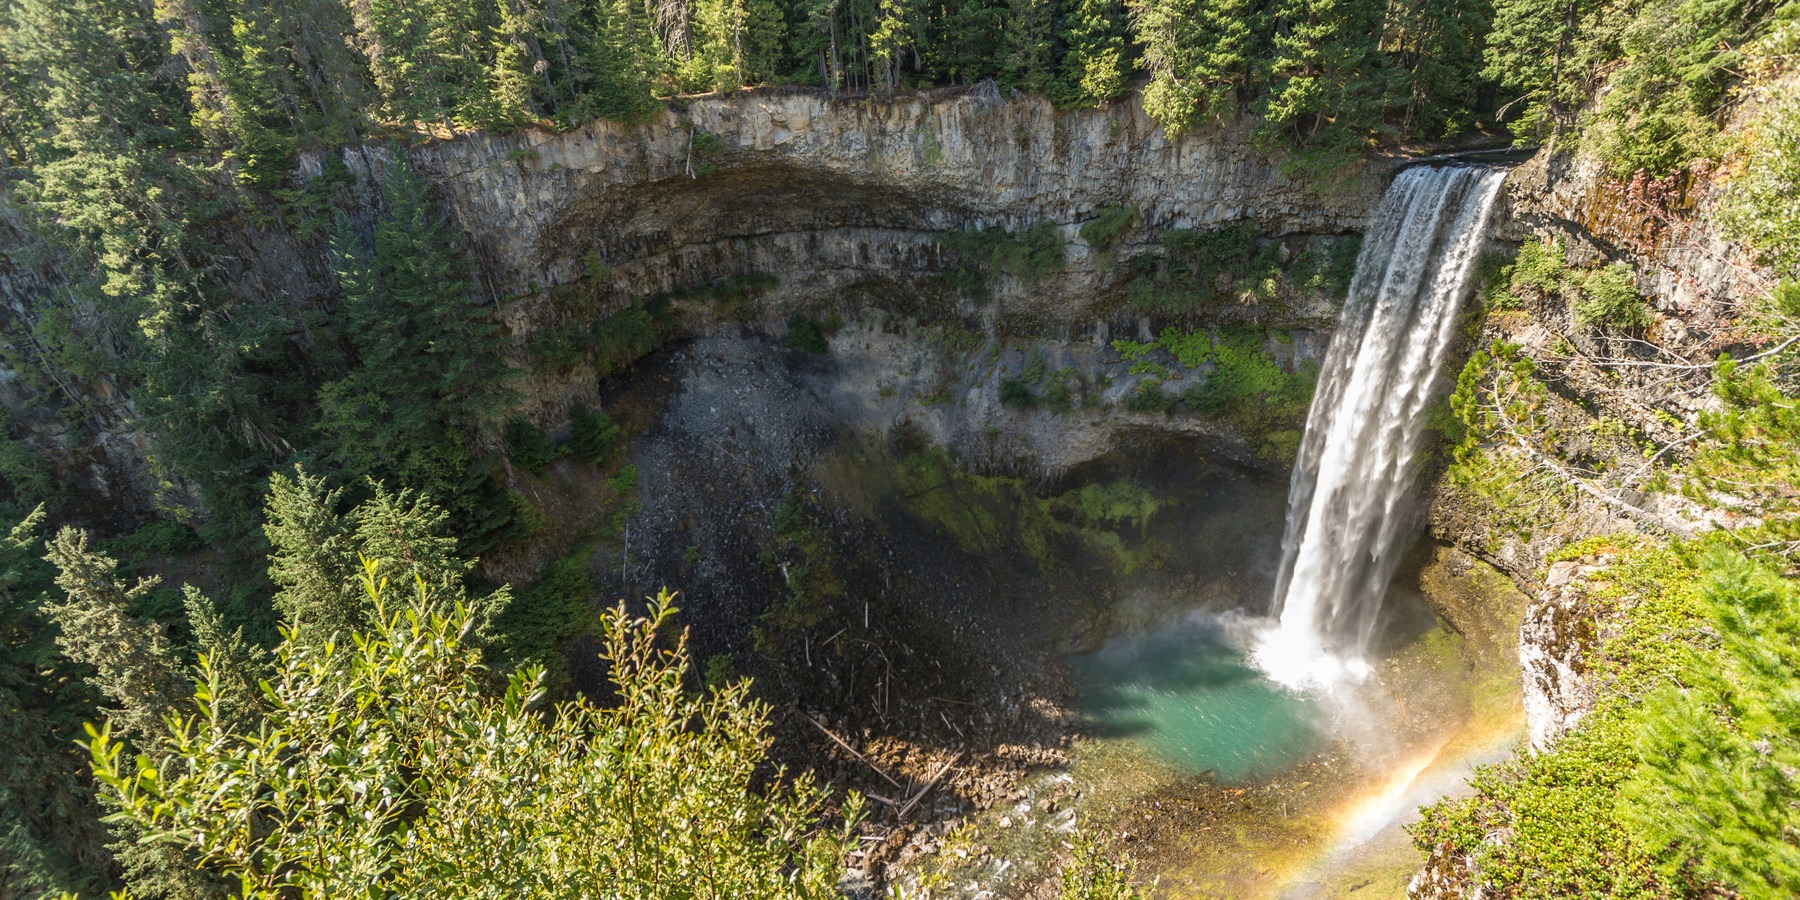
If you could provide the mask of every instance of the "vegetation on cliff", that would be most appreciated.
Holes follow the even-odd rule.
[[[1738,320],[1739,338],[1715,364],[1664,364],[1654,369],[1656,395],[1635,425],[1582,410],[1563,395],[1602,350],[1639,339],[1653,317],[1617,267],[1571,267],[1557,242],[1527,242],[1513,262],[1491,266],[1485,297],[1492,320],[1529,314],[1566,336],[1535,350],[1502,341],[1470,357],[1450,402],[1444,430],[1452,451],[1448,483],[1493,526],[1491,542],[1568,539],[1570,507],[1599,500],[1647,533],[1578,540],[1548,555],[1545,565],[1561,565],[1559,602],[1567,613],[1542,649],[1594,690],[1593,708],[1547,746],[1480,771],[1473,796],[1431,806],[1412,834],[1442,875],[1455,869],[1464,883],[1498,897],[1786,897],[1800,888],[1796,834],[1800,787],[1793,779],[1800,740],[1794,732],[1795,615],[1800,606],[1793,495],[1800,420],[1795,419],[1794,286],[1780,282],[1757,311]],[[1598,369],[1608,386],[1626,381],[1631,359]],[[1684,421],[1677,403],[1712,398],[1696,421]],[[1646,505],[1650,494],[1678,501]]]

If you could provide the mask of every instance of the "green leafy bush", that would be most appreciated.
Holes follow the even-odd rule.
[[[1080,237],[1092,247],[1103,250],[1111,247],[1114,242],[1139,221],[1139,213],[1136,207],[1127,205],[1103,208],[1097,211],[1094,218],[1082,224],[1079,230]]]
[[[999,228],[951,233],[944,238],[944,243],[983,273],[1007,275],[1027,284],[1035,284],[1051,273],[1060,270],[1066,262],[1066,245],[1057,226],[1050,222],[1040,222],[1021,232],[1011,232]]]
[[[159,768],[149,755],[128,754],[107,728],[93,732],[90,748],[97,777],[120,819],[175,846],[198,848],[206,868],[230,879],[246,899],[362,894],[374,883],[393,896],[553,896],[614,893],[623,885],[680,885],[685,897],[827,897],[835,891],[847,834],[820,830],[825,795],[810,779],[766,771],[768,713],[739,681],[693,693],[684,633],[663,644],[675,609],[667,592],[652,602],[647,618],[629,615],[622,605],[600,618],[616,704],[601,709],[582,700],[540,710],[540,669],[515,672],[498,698],[482,692],[490,677],[468,639],[472,623],[466,608],[444,604],[423,586],[403,594],[367,573],[362,580],[376,623],[359,641],[278,647],[261,725],[250,735],[228,729],[219,715],[221,672],[205,661],[196,687],[198,715],[175,722],[142,744],[170,763]]]
[[[589,546],[580,545],[566,555],[553,561],[536,583],[516,593],[499,616],[496,625],[503,658],[516,663],[532,661],[553,667],[559,649],[568,640],[591,633],[598,621],[593,605],[594,587],[588,571],[588,561],[593,552]]]
[[[783,342],[788,346],[795,347],[809,353],[822,354],[828,350],[828,340],[824,326],[817,320],[800,313],[796,313],[789,316],[786,321],[788,333]]]
[[[1526,240],[1522,245],[1512,265],[1510,287],[1514,292],[1533,291],[1540,295],[1553,294],[1560,290],[1566,270],[1565,252],[1560,239],[1546,240]]]
[[[165,519],[153,519],[129,533],[105,542],[106,548],[124,558],[142,560],[157,557],[176,556],[202,548],[204,544],[199,535],[188,525]]]
[[[1007,378],[999,382],[998,395],[1002,405],[1012,409],[1027,410],[1035,406],[1038,401],[1028,382],[1022,379]]]
[[[666,307],[661,317],[646,305],[632,308],[596,323],[592,336],[597,376],[603,378],[624,370],[661,346],[665,339]]]
[[[1800,278],[1800,204],[1793,199],[1800,188],[1800,97],[1791,91],[1773,97],[1745,138],[1746,158],[1741,172],[1731,180],[1723,206],[1723,221],[1732,237],[1747,244],[1759,254],[1759,261],[1774,270],[1779,277]]]
[[[1253,221],[1214,230],[1167,229],[1161,237],[1161,252],[1132,259],[1130,296],[1135,307],[1173,313],[1189,312],[1232,301],[1240,289],[1260,290],[1264,283],[1281,275],[1280,248],[1275,243],[1263,244],[1260,239],[1261,226]]]
[[[1579,282],[1581,296],[1574,306],[1575,321],[1583,327],[1607,327],[1619,329],[1641,329],[1652,323],[1651,312],[1642,295],[1638,293],[1631,269],[1622,263],[1617,263],[1585,274]]]

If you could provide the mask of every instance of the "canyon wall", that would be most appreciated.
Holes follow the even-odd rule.
[[[1019,229],[1041,222],[1075,226],[1106,206],[1132,205],[1151,225],[1204,228],[1255,220],[1273,234],[1359,232],[1386,183],[1386,165],[1366,164],[1326,192],[1280,174],[1279,163],[1254,147],[1249,123],[1196,128],[1171,141],[1134,101],[1095,110],[1058,110],[1042,98],[1003,98],[992,88],[906,96],[887,102],[835,100],[817,91],[767,90],[691,100],[642,126],[597,121],[563,135],[530,129],[507,135],[470,135],[416,152],[416,164],[433,176],[501,293],[518,296],[582,277],[585,259],[603,262],[613,282],[642,294],[752,269],[781,276],[784,296],[806,297],[885,273],[930,270],[942,262],[928,234],[984,227]],[[1091,283],[1076,277],[1032,300],[1047,311],[1077,312]]]

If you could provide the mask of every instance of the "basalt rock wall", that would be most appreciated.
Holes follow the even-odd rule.
[[[1072,245],[1067,266],[1029,291],[1002,285],[1001,293],[1043,319],[1072,323],[1106,299],[1101,260],[1076,238],[1079,224],[1106,207],[1134,206],[1148,225],[1205,228],[1255,220],[1266,234],[1337,234],[1362,231],[1385,183],[1386,166],[1362,164],[1327,191],[1281,174],[1278,160],[1258,150],[1246,125],[1197,128],[1172,141],[1133,101],[1094,110],[1058,110],[1041,98],[1004,98],[991,89],[917,95],[880,103],[831,98],[819,92],[762,91],[694,100],[643,125],[627,126],[601,121],[561,134],[529,129],[509,135],[473,135],[423,148],[414,159],[437,182],[500,295],[519,298],[599,272],[620,299],[749,272],[778,276],[781,303],[802,304],[835,298],[849,285],[934,272],[953,262],[933,236],[973,228],[1019,229],[1045,222],[1057,224]],[[529,303],[517,315],[542,314]]]

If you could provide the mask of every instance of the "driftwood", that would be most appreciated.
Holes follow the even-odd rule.
[[[838,745],[894,786],[904,792],[906,788],[880,768],[820,722],[810,716],[804,716],[807,720]],[[875,799],[883,799],[872,795],[868,795]]]
[[[898,809],[897,813],[898,817],[904,819],[910,812],[939,782],[942,778],[963,756],[963,752],[959,751],[956,755],[941,765],[920,790]]]

